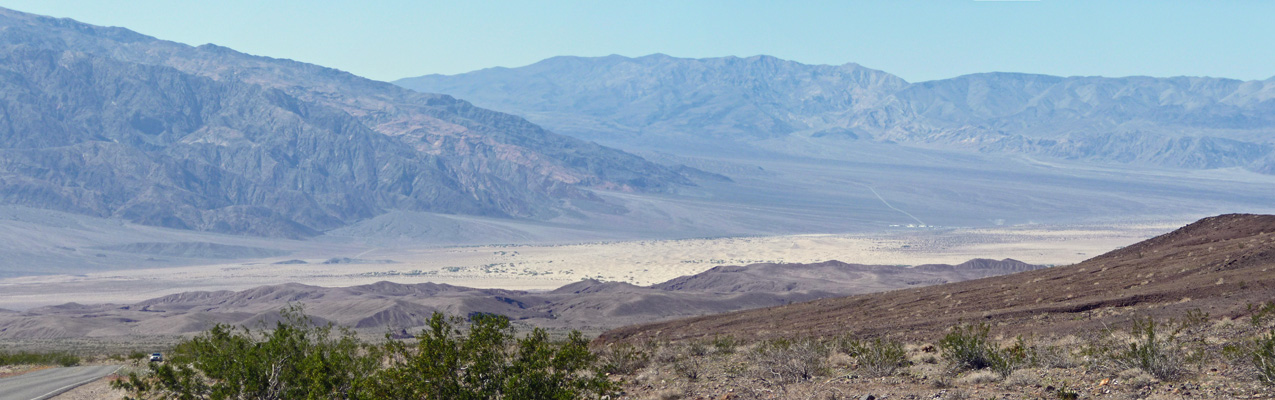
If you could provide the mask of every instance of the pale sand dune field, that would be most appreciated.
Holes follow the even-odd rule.
[[[322,264],[325,259],[304,259],[307,264],[273,264],[290,259],[285,257],[227,264],[127,270],[75,275],[34,276],[0,279],[0,308],[17,309],[64,303],[127,303],[179,292],[202,290],[241,290],[262,285],[293,282],[322,286],[351,286],[385,280],[402,283],[432,282],[474,287],[548,291],[566,284],[588,278],[646,285],[705,271],[715,266],[771,262],[805,263],[832,260],[868,264],[909,265],[963,262],[973,258],[1012,258],[1035,264],[1060,265],[1074,263],[1171,230],[1182,224],[1174,222],[1112,226],[1048,226],[1036,225],[990,229],[911,229],[875,234],[808,235],[610,242],[561,245],[495,245],[433,248],[372,248],[345,256],[359,261],[393,260],[389,263]]]

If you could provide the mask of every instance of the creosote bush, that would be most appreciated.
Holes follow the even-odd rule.
[[[879,377],[894,375],[899,369],[907,367],[910,363],[907,358],[907,354],[902,343],[896,341],[880,338],[876,338],[871,341],[864,341],[850,340],[842,344],[843,350],[854,358],[859,368],[866,376]]]
[[[718,354],[730,354],[734,353],[739,344],[736,338],[730,334],[726,336],[715,336],[712,342],[714,348]]]
[[[608,374],[631,375],[644,368],[649,364],[651,356],[648,352],[642,350],[628,343],[615,343],[609,345],[600,352],[601,370]]]
[[[1181,344],[1177,341],[1176,334],[1172,333],[1166,334],[1157,330],[1157,325],[1151,318],[1134,320],[1131,332],[1133,340],[1125,350],[1115,352],[1112,356],[1118,365],[1127,368],[1138,368],[1163,381],[1172,381],[1184,374],[1184,370]]]
[[[1259,380],[1268,385],[1275,386],[1275,330],[1256,339],[1254,343],[1254,349],[1252,357],[1252,361],[1257,370]]]
[[[364,385],[377,360],[368,353],[349,331],[341,330],[335,336],[331,325],[316,328],[297,305],[283,310],[274,330],[267,332],[253,332],[247,328],[239,329],[219,324],[203,334],[177,345],[164,363],[150,363],[150,375],[141,376],[131,372],[127,380],[118,381],[113,384],[141,398],[219,399],[237,398],[280,399],[324,397],[338,399],[356,398],[355,389]]]
[[[956,326],[937,344],[942,351],[942,355],[956,371],[990,369],[1003,377],[1007,377],[1022,364],[1026,357],[1025,349],[1021,337],[1018,343],[1006,349],[1001,349],[989,340],[990,327],[982,323]]]
[[[460,320],[435,313],[415,343],[388,340],[380,346],[361,342],[348,330],[335,330],[331,325],[315,327],[297,306],[282,311],[283,319],[270,331],[255,332],[222,325],[178,345],[165,364],[151,363],[149,375],[130,374],[127,380],[114,383],[137,398],[219,399],[398,399],[569,399],[607,396],[615,391],[614,384],[593,368],[597,357],[587,349],[587,341],[576,331],[563,343],[550,342],[545,331],[538,329],[519,339],[505,317],[485,314],[473,315],[467,332],[457,327]]]

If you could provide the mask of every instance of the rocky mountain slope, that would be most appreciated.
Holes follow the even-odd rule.
[[[829,299],[789,305],[627,327],[603,333],[602,341],[638,341],[656,338],[673,340],[731,334],[755,337],[834,336],[849,333],[872,335],[886,334],[932,341],[960,322],[980,321],[992,324],[1005,335],[1095,331],[1111,326],[1123,326],[1130,318],[1152,316],[1160,319],[1179,318],[1192,309],[1220,318],[1238,318],[1252,313],[1248,305],[1269,302],[1275,285],[1275,215],[1230,214],[1204,219],[1177,230],[1073,265],[927,287]]]
[[[757,264],[745,266],[722,266],[703,273],[647,287],[617,282],[581,281],[547,292],[477,289],[440,284],[402,284],[383,282],[361,286],[332,288],[293,284],[265,286],[243,291],[185,292],[126,305],[112,304],[85,305],[72,303],[17,312],[0,312],[0,338],[25,339],[166,335],[199,332],[219,323],[254,326],[261,321],[270,322],[289,304],[301,303],[315,319],[367,330],[410,330],[424,325],[434,311],[463,316],[479,312],[505,315],[522,323],[549,328],[597,330],[676,317],[710,314],[855,294],[978,278],[1041,268],[1037,266],[1009,260],[974,260],[958,265],[928,265],[912,267],[849,264],[833,261],[816,264]]]
[[[518,117],[482,109],[446,95],[423,94],[314,65],[250,55],[211,45],[195,47],[159,40],[120,28],[101,27],[0,9],[0,202],[127,220],[151,225],[218,232],[301,238],[397,209],[475,215],[543,219],[574,212],[573,207],[602,201],[583,189],[598,188],[625,191],[661,191],[690,182],[678,173],[627,153],[549,132]]]
[[[766,56],[687,59],[657,54],[643,57],[556,57],[520,68],[491,68],[453,76],[429,75],[395,81],[406,88],[456,95],[490,108],[522,115],[553,130],[608,143],[670,151],[685,151],[690,141],[701,151],[721,151],[721,140],[744,147],[774,149],[780,141],[810,141],[843,148],[867,141],[901,143],[919,147],[1019,153],[1067,159],[1194,169],[1236,167],[1275,174],[1275,81],[1246,81],[1198,77],[1063,77],[1010,73],[986,73],[912,84],[888,73],[850,64],[841,66],[807,65]]]

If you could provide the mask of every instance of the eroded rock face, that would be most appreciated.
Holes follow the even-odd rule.
[[[582,187],[636,191],[658,191],[689,182],[678,173],[630,154],[552,133],[517,117],[482,109],[448,96],[418,93],[314,65],[248,55],[212,45],[192,47],[147,37],[130,31],[0,10],[0,202],[125,219],[152,225],[219,232],[302,238],[394,209],[546,219],[567,208],[562,199],[592,198]]]

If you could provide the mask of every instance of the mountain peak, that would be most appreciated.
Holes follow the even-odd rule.
[[[62,210],[173,228],[268,236],[304,237],[396,210],[539,219],[556,217],[569,206],[563,198],[594,199],[584,188],[630,191],[661,191],[690,182],[680,173],[624,152],[550,132],[519,117],[483,109],[451,97],[416,92],[335,69],[289,60],[255,56],[212,44],[193,47],[113,28],[4,10],[0,12],[0,50],[0,71],[10,77],[0,82],[1,93],[23,93],[23,97],[0,100],[10,122],[0,128],[0,157],[11,161],[0,167],[0,176],[14,177],[0,185],[0,197],[10,204]],[[56,180],[30,171],[58,171]]]

